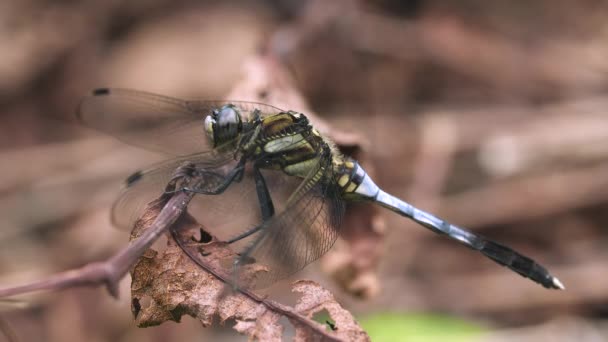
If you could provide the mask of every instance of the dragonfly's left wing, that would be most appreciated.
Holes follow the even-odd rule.
[[[136,220],[140,217],[148,204],[159,197],[163,193],[166,186],[171,180],[176,169],[187,162],[192,164],[195,169],[204,170],[214,170],[228,164],[234,160],[231,154],[220,154],[213,151],[209,152],[196,154],[180,158],[176,158],[156,164],[143,171],[138,171],[134,173],[127,178],[125,186],[118,198],[114,203],[112,208],[111,215],[112,223],[116,226],[123,229],[131,229]],[[221,174],[216,172],[219,176],[213,178],[221,178]]]

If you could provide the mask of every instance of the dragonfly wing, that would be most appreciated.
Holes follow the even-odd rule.
[[[117,227],[124,229],[131,229],[136,220],[140,217],[148,204],[159,197],[163,193],[166,186],[173,176],[174,171],[186,162],[190,162],[194,164],[195,168],[206,170],[217,170],[233,161],[232,155],[226,154],[220,154],[213,151],[176,158],[156,164],[144,171],[137,171],[127,178],[125,187],[113,205],[111,213],[112,223]],[[215,178],[221,177],[221,173],[215,172],[218,174]]]
[[[339,230],[344,213],[345,205],[338,195],[338,189],[333,180],[330,164],[325,161],[321,161],[320,165],[302,182],[299,187],[289,199],[284,210],[265,223],[245,254],[241,258],[244,263],[250,258],[254,258],[256,262],[268,268],[268,272],[261,274],[256,280],[255,287],[265,287],[300,270],[326,253],[333,245],[339,234]]]
[[[204,191],[209,191],[215,189],[217,185],[225,181],[228,174],[238,163],[231,155],[224,154],[219,156],[209,152],[169,160],[156,165],[144,171],[137,172],[128,178],[127,185],[112,208],[112,223],[120,229],[128,230],[132,229],[135,222],[143,213],[147,205],[162,194],[167,184],[171,179],[175,170],[186,162],[193,163],[195,169],[204,175],[202,184],[188,184],[189,189]],[[255,181],[252,175],[252,171],[248,166],[241,180],[232,182],[225,191],[218,195],[196,195],[188,205],[188,213],[193,216],[198,223],[221,240],[226,241],[241,233],[249,227],[258,225],[262,222],[261,210],[256,191]],[[278,204],[285,202],[286,193],[295,188],[293,177],[288,177],[283,172],[267,173],[267,185],[271,190],[273,198]],[[244,247],[238,242],[235,246]]]
[[[261,207],[256,190],[256,186],[252,169],[248,166],[241,180],[232,182],[224,192],[216,196],[198,195],[191,201],[188,207],[188,211],[196,220],[221,241],[227,241],[239,235],[251,227],[258,226],[262,221]],[[285,194],[291,189],[293,193],[293,179],[280,171],[266,173],[266,184],[276,208],[281,208],[287,197]],[[250,240],[243,240],[230,245],[236,250],[242,250]]]
[[[275,114],[282,111],[277,108],[263,104],[250,102],[228,101],[183,100],[166,96],[126,89],[99,89],[94,91],[92,95],[85,97],[80,104],[77,114],[78,118],[83,124],[113,136],[124,142],[154,151],[176,156],[184,156],[213,149],[204,131],[204,121],[205,117],[228,103],[232,103],[238,107],[245,118],[251,115],[254,110],[258,110],[262,116]]]

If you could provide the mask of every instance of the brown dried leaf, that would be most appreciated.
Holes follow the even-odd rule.
[[[341,339],[349,341],[368,341],[369,337],[357,323],[352,314],[343,308],[329,291],[313,281],[301,280],[293,284],[292,290],[302,294],[295,307],[295,311],[311,319],[316,314],[326,310],[334,321],[333,326],[333,332]],[[314,339],[309,330],[299,326],[297,322],[292,321],[296,328],[296,340],[308,341]]]
[[[307,341],[312,340],[365,341],[369,340],[368,336],[357,324],[351,314],[340,306],[329,292],[312,281],[302,281],[295,283],[293,290],[303,295],[294,309],[262,298],[247,290],[234,291],[226,283],[226,279],[230,280],[231,262],[236,256],[227,244],[206,233],[189,215],[185,215],[174,224],[173,235],[179,242],[172,238],[168,238],[167,249],[160,251],[150,249],[140,259],[131,272],[132,278],[132,310],[138,326],[143,327],[158,325],[166,321],[179,322],[184,314],[200,320],[204,326],[210,326],[218,316],[221,324],[229,320],[235,320],[234,329],[250,338],[265,341],[282,341],[284,327],[278,320],[285,315],[295,327],[297,341]],[[323,310],[327,311],[335,322],[335,330],[332,331],[325,326],[312,320],[313,315]],[[149,208],[137,224],[133,236],[138,235],[154,217],[153,213],[160,208],[156,205]],[[265,270],[256,264],[243,265],[242,271],[245,281],[253,279],[258,272]],[[196,231],[200,231],[202,243],[191,238]],[[197,258],[195,262],[190,256]]]

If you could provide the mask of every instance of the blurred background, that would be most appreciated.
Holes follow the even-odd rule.
[[[186,98],[224,98],[242,81],[245,67],[262,52],[276,61],[312,112],[329,125],[328,131],[353,134],[358,151],[381,187],[419,207],[514,248],[542,263],[567,286],[567,291],[549,291],[463,247],[387,212],[366,213],[366,229],[348,229],[334,252],[296,277],[320,280],[361,323],[375,341],[473,340],[608,341],[608,36],[608,2],[594,0],[570,1],[395,0],[137,1],[6,1],[0,5],[0,286],[14,285],[107,257],[128,243],[128,233],[111,228],[108,210],[125,176],[160,157],[79,126],[73,118],[80,98],[95,87],[127,87]],[[229,327],[203,328],[194,318],[140,330],[130,316],[129,279],[123,280],[120,300],[114,300],[102,289],[78,289],[19,297],[23,302],[0,308],[0,323],[23,341],[160,341],[245,340]],[[371,208],[351,207],[349,222]],[[346,267],[358,274],[343,275]]]

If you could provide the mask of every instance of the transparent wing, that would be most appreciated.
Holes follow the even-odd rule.
[[[175,170],[186,161],[193,163],[197,169],[219,170],[216,172],[221,178],[220,168],[227,166],[233,161],[232,155],[228,154],[219,154],[213,151],[173,159],[159,163],[143,171],[137,171],[127,178],[125,187],[113,205],[111,213],[112,223],[117,227],[124,229],[131,229],[136,220],[140,217],[148,203],[156,199],[163,193],[166,186],[171,179]]]
[[[127,185],[114,204],[112,210],[112,221],[115,226],[121,229],[130,230],[150,202],[158,198],[163,192],[167,184],[171,179],[175,170],[185,162],[191,162],[199,172],[204,172],[209,176],[205,183],[190,187],[196,190],[210,190],[214,184],[221,183],[230,170],[237,164],[232,155],[223,154],[217,156],[213,151],[174,159],[157,164],[147,170],[136,172],[127,179]],[[218,195],[196,195],[188,206],[188,211],[197,221],[221,240],[226,241],[251,227],[261,224],[261,210],[256,191],[255,181],[252,175],[251,165],[248,165],[241,180],[233,183],[222,193]],[[277,208],[281,208],[289,196],[302,180],[290,177],[279,171],[269,171],[264,173],[266,177],[266,182]],[[242,244],[235,245],[242,248]]]
[[[233,182],[221,195],[196,195],[188,207],[188,211],[196,220],[221,241],[227,241],[252,227],[260,225],[262,221],[261,207],[256,190],[255,180],[253,176],[252,165],[248,165],[243,178],[238,182]],[[281,171],[263,172],[267,186],[277,211],[281,210],[290,195],[301,182],[301,179],[294,179]],[[236,250],[242,250],[250,239],[230,244]]]
[[[254,110],[259,110],[262,116],[275,115],[283,110],[269,105],[254,102],[185,100],[139,91],[124,89],[97,89],[89,96],[85,97],[80,104],[77,114],[78,119],[85,125],[113,136],[127,143],[154,151],[176,156],[184,156],[200,152],[208,151],[212,149],[204,131],[204,120],[207,115],[226,104],[231,103],[238,107],[245,118],[249,118]]]
[[[304,180],[290,198],[284,210],[270,220],[266,222],[248,250],[241,258],[243,262],[252,257],[257,262],[267,267],[269,271],[262,274],[256,280],[255,287],[265,287],[300,270],[323,255],[332,247],[338,236],[345,208],[344,202],[340,199],[337,187],[333,181],[330,164],[326,159],[321,161],[315,171]]]

